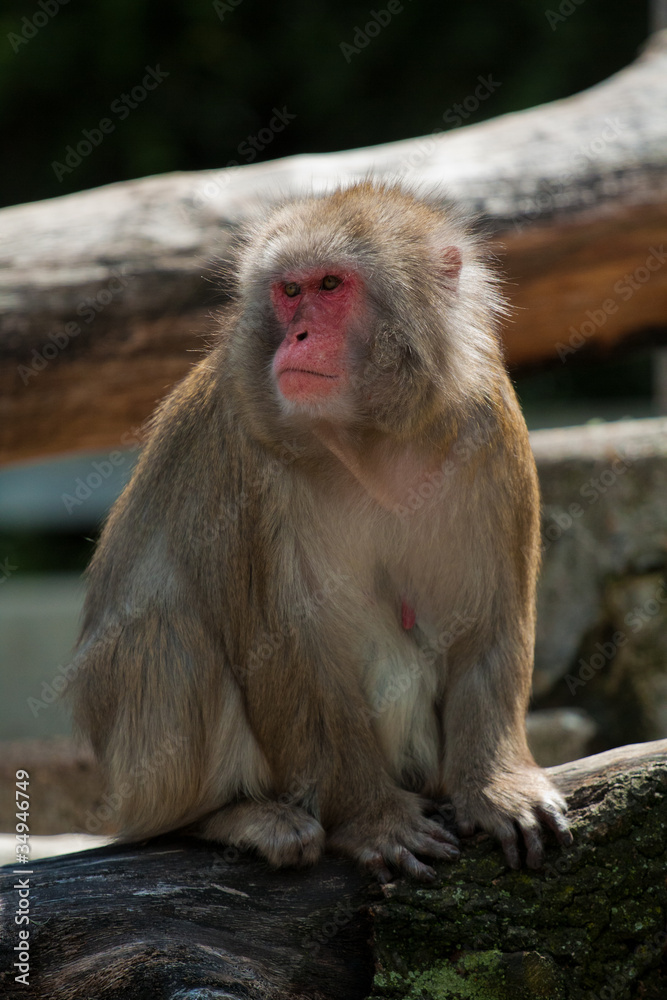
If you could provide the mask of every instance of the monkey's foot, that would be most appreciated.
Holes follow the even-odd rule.
[[[192,832],[203,839],[219,841],[243,849],[256,849],[273,867],[309,867],[318,861],[324,848],[325,833],[320,823],[300,806],[275,802],[257,802],[246,800],[223,808],[199,823]]]
[[[469,835],[478,827],[494,835],[500,842],[508,864],[516,870],[521,866],[519,847],[521,836],[526,848],[526,863],[529,868],[541,868],[545,853],[542,832],[543,823],[554,832],[559,843],[566,847],[572,845],[573,837],[564,814],[568,809],[565,800],[546,775],[536,766],[523,766],[504,773],[496,781],[482,788],[476,787],[473,779],[462,783],[464,791],[451,791],[451,799],[456,811],[456,821],[459,832],[464,836]]]
[[[395,878],[394,873],[410,875],[422,881],[432,881],[436,876],[434,869],[418,860],[417,855],[444,860],[453,860],[459,857],[458,840],[438,823],[425,817],[421,809],[425,804],[418,796],[397,789],[395,797],[379,805],[369,805],[368,811],[344,822],[334,829],[328,839],[327,844],[334,852],[353,858],[364,868],[374,874],[382,884]]]

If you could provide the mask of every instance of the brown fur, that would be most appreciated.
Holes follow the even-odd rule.
[[[457,853],[452,839],[422,813],[422,796],[451,795],[463,831],[479,825],[501,837],[510,864],[518,864],[517,823],[533,866],[543,858],[538,821],[544,820],[568,843],[563,800],[529,757],[523,722],[530,691],[538,546],[538,491],[527,431],[500,355],[495,325],[504,307],[476,244],[454,213],[398,189],[366,183],[322,197],[286,204],[247,231],[238,251],[236,300],[215,347],[161,406],[132,481],[112,511],[89,571],[90,583],[73,695],[76,721],[92,741],[118,790],[123,834],[136,839],[196,822],[198,835],[256,849],[274,864],[314,863],[325,845],[358,859],[385,880],[394,868],[427,878],[433,873],[414,856],[451,857]],[[271,360],[283,336],[269,302],[268,283],[300,266],[353,266],[363,279],[373,329],[349,334],[355,374],[351,406],[340,416],[296,413],[283,404],[270,378]],[[417,611],[414,629],[401,629],[402,599]]]

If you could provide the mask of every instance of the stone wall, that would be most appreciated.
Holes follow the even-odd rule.
[[[667,736],[667,417],[533,432],[531,439],[539,471],[542,494],[543,565],[540,579],[534,689],[536,707],[565,706],[576,709],[588,733],[582,752]],[[590,720],[596,733],[591,740]]]

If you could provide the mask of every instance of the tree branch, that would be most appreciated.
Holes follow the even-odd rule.
[[[664,337],[667,308],[667,271],[664,239],[667,217],[667,77],[667,32],[660,32],[637,62],[608,80],[576,96],[472,126],[387,145],[341,153],[291,157],[259,165],[148,178],[0,211],[0,290],[0,462],[71,450],[113,448],[150,414],[156,403],[198,358],[216,327],[211,315],[225,299],[215,279],[202,277],[210,261],[225,256],[231,235],[242,218],[278,196],[331,187],[332,178],[350,179],[368,174],[438,187],[481,217],[503,259],[516,314],[504,332],[508,359],[514,365],[538,364],[574,343],[613,346],[638,335]]]
[[[387,998],[492,997],[496,1000],[665,998],[667,973],[663,958],[667,912],[665,876],[667,817],[667,740],[621,748],[550,770],[569,800],[576,845],[567,851],[552,846],[542,872],[507,870],[498,845],[483,834],[470,840],[457,864],[439,866],[441,881],[429,888],[404,880],[383,888],[369,883],[346,862],[329,859],[309,872],[274,871],[234,850],[168,837],[145,845],[105,848],[4,870],[1,894],[5,912],[13,915],[18,906],[17,879],[30,879],[30,992],[14,980],[19,927],[10,922],[0,945],[0,983],[5,997],[26,996],[47,1000],[126,1000],[130,997],[200,1000],[207,998],[353,1000],[370,995]]]

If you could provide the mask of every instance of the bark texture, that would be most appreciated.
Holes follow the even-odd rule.
[[[611,1000],[662,1000],[667,994],[667,967],[664,961],[667,912],[667,740],[621,748],[550,770],[569,799],[576,844],[568,852],[553,847],[542,872],[507,870],[497,844],[480,834],[468,843],[460,863],[440,866],[441,880],[429,887],[399,881],[382,889],[359,875],[348,863],[331,859],[309,872],[276,872],[235,851],[170,837],[144,846],[112,847],[4,869],[1,895],[6,923],[0,946],[1,996],[28,996],[48,1000],[125,1000],[129,997],[180,1000],[288,1000],[353,1000],[368,997],[420,1000]],[[30,990],[14,980],[18,927],[13,923],[19,879],[30,879]]]

